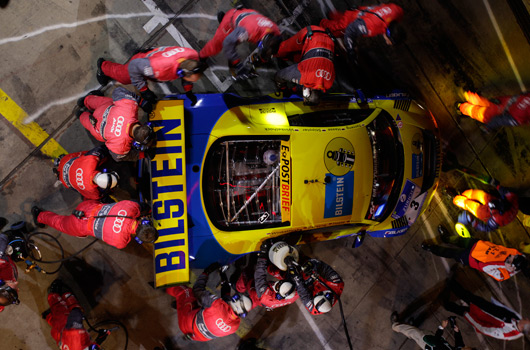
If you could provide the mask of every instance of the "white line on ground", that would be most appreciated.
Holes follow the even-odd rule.
[[[511,54],[502,34],[502,33],[488,1],[489,0],[482,0],[485,6],[489,16],[494,28],[503,48],[511,67],[518,82],[522,92],[526,92],[526,88],[523,82],[516,66],[514,62]]]
[[[325,350],[331,350],[330,346],[327,343],[325,339],[312,317],[307,310],[299,298],[296,302],[296,303],[301,313],[304,317],[308,323],[319,340],[321,344]]]
[[[20,41],[43,34],[50,31],[68,28],[76,28],[83,25],[101,21],[104,21],[112,19],[129,19],[141,17],[149,17],[153,16],[153,12],[147,12],[143,13],[115,14],[104,15],[70,23],[62,23],[41,28],[32,32],[26,33],[22,35],[8,38],[0,39],[0,46],[7,43]],[[192,14],[182,14],[177,17],[182,18],[206,18],[212,20],[217,20],[218,17],[199,13],[194,13]],[[175,16],[174,14],[166,14],[160,11],[161,12],[157,12],[156,17],[163,17],[167,21]]]
[[[100,86],[98,85],[83,92],[79,94],[52,101],[45,106],[40,108],[40,109],[30,115],[24,120],[24,125],[34,121],[43,114],[51,108],[55,106],[62,105],[74,102],[81,97],[87,95],[90,91],[95,90]]]

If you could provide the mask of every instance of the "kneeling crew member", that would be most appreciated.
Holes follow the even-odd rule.
[[[134,93],[122,87],[118,87],[113,91],[112,98],[89,94],[82,100],[82,104],[89,110],[82,113],[79,118],[83,126],[99,141],[104,142],[109,151],[112,158],[116,161],[135,161],[144,157],[144,151],[156,145],[156,135],[153,129],[148,125],[141,125],[138,119],[138,105],[140,98]]]
[[[170,287],[165,292],[175,297],[178,319],[179,328],[188,338],[197,341],[208,341],[215,338],[227,336],[236,332],[240,324],[240,317],[245,317],[247,313],[252,307],[252,301],[247,297],[243,295],[237,294],[226,301],[211,293],[206,290],[206,286],[209,274],[219,269],[219,264],[214,263],[205,269],[194,284],[193,289],[184,286]]]
[[[109,193],[109,191],[117,185],[119,177],[116,172],[106,173],[99,170],[102,163],[108,155],[108,151],[105,146],[99,146],[89,151],[77,152],[61,156],[55,160],[54,172],[59,180],[66,188],[70,188],[81,194],[84,199],[100,199]]]
[[[4,310],[5,306],[13,304],[19,305],[18,292],[18,270],[14,261],[10,258],[6,252],[9,243],[9,239],[8,235],[4,233],[0,233],[0,312]],[[1,220],[7,223],[7,220]]]
[[[294,83],[303,86],[303,96],[305,105],[317,105],[320,100],[320,94],[329,90],[332,86],[335,79],[335,71],[333,62],[335,45],[333,40],[323,28],[316,26],[309,26],[299,31],[297,34],[282,42],[278,51],[276,57],[291,60],[298,63],[281,70],[276,73],[275,78],[276,84],[281,90],[285,90],[287,83]]]
[[[157,240],[158,236],[158,232],[147,217],[149,212],[147,205],[132,201],[126,200],[115,203],[105,204],[95,200],[85,200],[77,206],[72,215],[65,216],[56,214],[52,212],[43,210],[35,206],[32,209],[32,213],[35,224],[39,227],[47,225],[70,236],[81,237],[93,236],[116,248],[121,249],[125,248],[131,239],[131,235],[136,235],[136,238],[142,242],[151,243]]]
[[[50,286],[48,290],[48,302],[50,309],[45,318],[48,324],[52,327],[51,334],[54,339],[61,350],[92,350],[101,349],[98,345],[92,342],[89,334],[83,325],[83,315],[80,304],[77,299],[72,293],[68,286],[64,285],[60,279],[56,279]]]
[[[194,82],[198,81],[206,68],[205,64],[200,62],[198,53],[195,49],[173,46],[164,46],[162,47],[151,48],[136,54],[125,64],[120,64],[100,58],[97,63],[98,68],[97,73],[98,82],[104,86],[108,83],[109,78],[117,81],[122,84],[133,84],[140,92],[142,98],[147,101],[147,105],[143,105],[142,107],[148,114],[157,100],[156,95],[149,89],[147,80],[162,82],[172,81],[180,78],[187,97],[195,104],[196,98],[192,92]]]

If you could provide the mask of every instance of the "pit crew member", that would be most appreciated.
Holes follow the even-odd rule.
[[[519,210],[518,196],[514,193],[498,185],[496,188],[499,195],[497,196],[479,189],[469,189],[458,195],[453,198],[453,204],[465,210],[459,215],[458,220],[462,224],[471,226],[481,231],[491,231],[508,224],[514,220]]]
[[[13,304],[19,305],[18,292],[18,270],[16,264],[9,256],[6,251],[9,243],[9,236],[5,233],[0,233],[0,312],[3,311],[6,306]],[[0,218],[3,227],[8,221],[4,218]]]
[[[216,55],[222,50],[228,60],[229,66],[235,70],[235,76],[241,79],[247,79],[252,72],[252,66],[243,62],[237,52],[237,45],[244,42],[249,42],[258,46],[258,51],[253,59],[253,63],[269,61],[272,55],[276,54],[280,45],[281,39],[279,28],[273,21],[254,10],[241,8],[235,8],[230,10],[225,14],[219,12],[218,17],[220,24],[213,38],[203,47],[199,53],[201,60]]]
[[[48,302],[50,309],[43,314],[48,324],[52,327],[51,334],[54,339],[61,350],[84,350],[101,349],[98,345],[92,342],[88,332],[83,325],[83,313],[80,305],[76,297],[72,293],[68,286],[64,285],[59,278],[53,281],[48,290]]]
[[[179,327],[186,337],[192,340],[199,341],[209,341],[215,338],[227,336],[236,332],[240,324],[240,317],[245,317],[247,313],[252,307],[252,302],[248,297],[238,294],[228,300],[224,300],[206,290],[206,285],[210,274],[219,269],[219,264],[215,263],[206,268],[194,284],[193,289],[185,286],[177,286],[166,289],[166,293],[175,297]]]
[[[403,16],[403,9],[399,6],[391,3],[372,6],[363,6],[340,13],[335,12],[330,14],[330,19],[321,19],[320,26],[331,31],[334,36],[344,38],[344,44],[349,55],[356,61],[356,51],[357,42],[360,37],[373,37],[378,35],[382,35],[388,45],[398,44],[404,38],[404,33],[399,24]]]
[[[422,248],[438,256],[454,259],[462,264],[483,272],[487,274],[498,281],[503,281],[508,279],[520,271],[529,277],[530,273],[526,257],[517,250],[494,244],[490,242],[471,238],[464,238],[457,235],[451,235],[446,228],[441,225],[438,228],[442,241],[451,246],[445,246],[432,244],[427,241],[423,242]]]
[[[287,83],[291,82],[303,86],[303,92],[304,104],[309,105],[315,105],[319,103],[321,93],[325,92],[331,88],[335,79],[335,71],[333,62],[334,56],[335,43],[328,33],[323,28],[316,26],[308,26],[299,31],[297,34],[282,42],[278,51],[276,57],[284,59],[289,59],[297,63],[278,71],[275,76],[275,81],[280,90],[285,90]]]
[[[32,208],[33,219],[36,226],[41,227],[48,225],[53,228],[70,236],[81,237],[93,236],[116,248],[121,249],[125,248],[131,239],[131,235],[135,235],[137,239],[142,242],[153,243],[158,237],[158,232],[147,216],[150,210],[148,205],[129,200],[125,200],[115,203],[105,204],[95,200],[85,200],[78,205],[71,215],[63,216],[42,209],[36,206]]]
[[[156,135],[154,131],[148,124],[142,125],[138,119],[138,105],[140,98],[134,93],[122,87],[118,87],[113,91],[112,98],[100,96],[96,94],[88,94],[81,102],[88,110],[81,113],[79,118],[83,126],[99,141],[104,142],[112,158],[116,161],[135,161],[144,157],[144,151],[154,147],[156,143]]]
[[[141,106],[148,114],[152,109],[157,100],[157,96],[148,88],[148,80],[160,82],[172,81],[180,78],[182,85],[187,97],[192,101],[192,105],[196,103],[197,99],[192,92],[194,82],[198,81],[201,77],[203,72],[206,68],[205,64],[199,61],[199,56],[196,50],[189,48],[174,46],[161,46],[163,47],[150,48],[142,51],[136,54],[125,64],[121,64],[99,58],[97,62],[97,77],[99,84],[106,86],[110,78],[124,84],[133,84],[138,90],[143,98],[147,103]]]
[[[490,100],[475,93],[467,90],[464,94],[466,101],[462,103],[457,103],[458,110],[462,114],[470,117],[486,125],[491,128],[499,128],[503,126],[511,126],[526,125],[530,123],[530,93],[524,93],[512,96],[501,96]]]
[[[115,187],[118,183],[119,175],[115,172],[104,172],[100,170],[101,166],[108,154],[108,149],[104,146],[98,146],[91,150],[67,154],[60,157],[55,160],[53,170],[59,180],[66,188],[70,188],[81,194],[84,199],[99,199],[108,194],[111,189]]]
[[[317,259],[308,259],[301,265],[301,269],[291,260],[287,259],[286,263],[288,267],[288,272],[290,279],[294,281],[297,292],[307,310],[313,315],[317,315],[329,312],[339,299],[344,287],[344,282],[337,272],[327,264]]]

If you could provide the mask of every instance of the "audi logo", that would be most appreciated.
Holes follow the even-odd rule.
[[[231,326],[230,326],[225,323],[223,319],[219,318],[218,318],[215,323],[220,330],[224,332],[229,332],[231,330]]]
[[[116,217],[113,224],[113,231],[116,233],[120,233],[122,228],[123,223],[125,219],[124,217]],[[117,214],[117,216],[127,216],[127,214],[126,210],[121,209]]]
[[[85,188],[85,186],[83,182],[83,172],[82,168],[77,168],[76,171],[75,176],[76,174],[76,183],[78,187],[82,190],[86,189]]]
[[[166,57],[170,57],[178,53],[186,51],[182,48],[175,48],[175,49],[165,52],[162,53],[162,56],[168,58]]]
[[[260,18],[258,21],[258,26],[263,27],[272,27],[272,22],[266,18]]]
[[[117,124],[114,132],[116,136],[120,136],[121,134],[122,129],[124,121],[124,117],[123,116],[119,116],[117,119]]]
[[[329,72],[323,69],[318,69],[315,74],[317,78],[324,78],[326,80],[331,80],[331,78],[332,74]]]

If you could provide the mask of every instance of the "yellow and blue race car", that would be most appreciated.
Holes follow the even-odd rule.
[[[436,121],[430,112],[405,96],[376,97],[359,104],[351,95],[333,95],[316,107],[304,106],[300,97],[280,99],[271,96],[249,99],[230,94],[198,94],[198,103],[192,107],[187,99],[174,96],[158,102],[151,120],[158,137],[156,155],[144,168],[150,174],[153,217],[158,225],[160,237],[155,244],[155,270],[157,287],[189,281],[189,267],[202,268],[215,261],[227,263],[245,254],[259,250],[261,243],[268,238],[280,237],[293,245],[357,235],[363,238],[365,233],[375,237],[390,237],[404,234],[428,205],[437,186],[441,163],[440,141]]]

